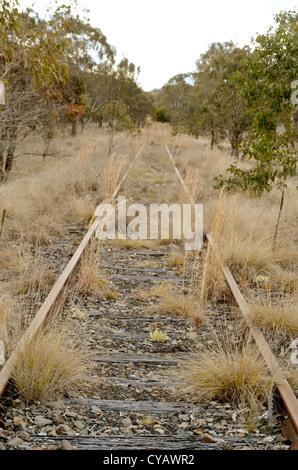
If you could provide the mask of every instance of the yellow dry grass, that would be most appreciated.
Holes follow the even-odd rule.
[[[162,313],[172,314],[183,317],[188,318],[197,324],[202,324],[206,320],[204,311],[199,308],[198,300],[193,295],[181,293],[173,290],[172,286],[168,283],[163,283],[157,288],[147,293],[152,297],[156,297],[158,300],[153,306],[149,307],[150,311]]]
[[[206,344],[198,353],[194,353],[188,356],[182,363],[177,373],[183,380],[183,390],[190,394],[195,402],[206,403],[215,400],[232,402],[237,404],[245,402],[249,404],[252,397],[255,397],[261,403],[265,402],[271,386],[272,380],[267,367],[257,351],[255,346],[248,342],[244,342],[239,343],[236,338],[226,338],[224,341],[216,340],[210,345]]]
[[[251,319],[261,328],[268,330],[275,334],[280,332],[284,333],[290,337],[296,338],[298,335],[298,299],[297,295],[290,296],[280,295],[273,295],[268,292],[265,296],[258,299],[253,298],[249,300],[250,312]]]
[[[60,396],[73,394],[77,392],[83,387],[85,388],[88,380],[88,365],[90,360],[89,355],[83,347],[75,348],[71,345],[68,339],[66,328],[57,327],[51,326],[52,327],[38,333],[31,342],[27,342],[23,348],[17,351],[17,359],[15,368],[13,369],[12,378],[14,384],[20,397],[27,403],[32,403],[36,401],[42,402],[46,400],[52,400]]]

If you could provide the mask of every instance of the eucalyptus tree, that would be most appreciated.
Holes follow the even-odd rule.
[[[32,15],[30,10],[20,15],[18,8],[18,2],[3,0],[0,7],[0,77],[5,87],[5,104],[0,106],[0,181],[4,181],[7,177],[12,168],[16,148],[19,142],[35,129],[39,127],[46,116],[53,111],[61,100],[59,89],[64,85],[67,79],[67,69],[63,60],[63,52],[66,46],[64,31],[66,25],[63,17],[59,21],[51,22],[40,21],[36,15]]]
[[[293,115],[293,104],[291,98],[293,91],[291,85],[298,77],[298,13],[293,11],[279,13],[275,18],[276,26],[269,29],[266,34],[258,35],[254,41],[254,51],[243,63],[241,74],[237,77],[241,87],[242,95],[248,106],[248,112],[252,119],[251,130],[241,145],[241,152],[253,163],[250,168],[243,169],[234,164],[227,169],[230,176],[224,175],[216,178],[217,187],[225,186],[228,190],[239,189],[260,194],[265,191],[269,192],[275,187],[281,190],[281,198],[277,224],[274,239],[275,246],[279,221],[284,202],[285,192],[289,178],[297,176],[297,150],[295,143],[297,136],[297,129]]]

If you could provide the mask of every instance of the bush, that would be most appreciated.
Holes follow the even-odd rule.
[[[154,121],[159,122],[166,123],[164,122],[169,122],[169,120],[166,109],[163,107],[159,107],[161,108],[157,108],[154,113],[153,116]]]

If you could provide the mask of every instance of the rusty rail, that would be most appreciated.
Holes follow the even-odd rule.
[[[84,237],[71,259],[54,285],[29,326],[21,338],[13,352],[4,365],[0,372],[0,398],[4,392],[11,375],[18,356],[18,352],[29,342],[33,339],[40,328],[48,317],[52,309],[63,290],[66,284],[78,263],[89,242],[99,226],[100,218],[95,217],[93,222],[87,233]],[[139,156],[143,148],[143,144],[142,144],[120,181],[112,196],[112,200],[115,198],[133,165]]]
[[[212,236],[210,234],[206,234],[207,238],[215,253],[226,280],[238,305],[253,338],[266,364],[275,380],[276,387],[282,400],[296,435],[298,436],[298,401],[294,393],[285,377],[279,364],[262,333],[251,321],[249,314],[250,310],[249,306],[241,292],[230,270],[227,266],[222,264],[213,242]],[[174,160],[167,145],[166,144],[166,149],[178,177],[190,200],[191,204],[195,205],[195,202],[175,164]]]

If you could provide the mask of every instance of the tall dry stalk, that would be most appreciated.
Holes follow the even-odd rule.
[[[119,182],[121,173],[125,163],[126,163],[126,156],[124,155],[117,156],[113,153],[108,160],[104,170],[104,194],[106,199],[110,199],[116,189]]]
[[[211,230],[210,237],[212,237],[213,247],[209,241],[204,258],[202,275],[198,281],[199,301],[199,312],[202,312],[206,306],[208,299],[217,300],[226,291],[226,286],[223,273],[220,264],[222,263],[221,254],[221,245],[223,233],[223,226],[225,202],[225,198],[221,195],[218,204]]]
[[[199,174],[198,170],[193,168],[187,168],[185,173],[184,182],[188,190],[188,193],[186,192],[184,187],[182,186],[179,200],[180,204],[190,203],[191,202],[189,197],[189,193],[191,195],[192,199],[192,200],[196,201],[197,199],[201,194],[202,193],[198,194],[198,189],[201,183],[202,183],[202,179]]]

